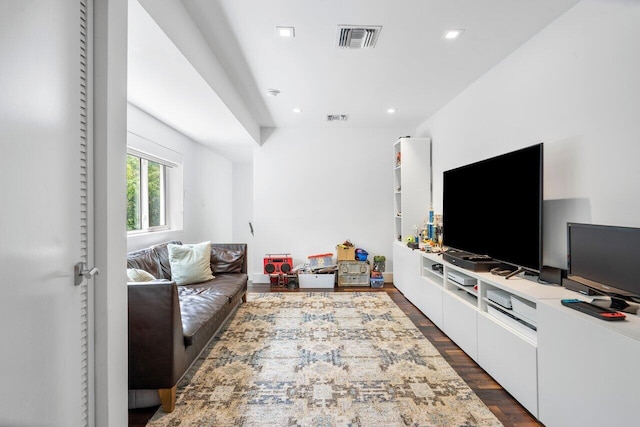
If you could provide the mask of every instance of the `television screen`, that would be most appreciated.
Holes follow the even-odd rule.
[[[569,278],[606,294],[616,294],[622,296],[631,296],[640,297],[640,283],[636,264],[640,250],[640,229],[636,228],[572,223],[568,223],[568,256]]]
[[[448,247],[478,255],[487,255],[498,261],[521,268],[539,271],[542,257],[543,146],[542,143],[444,172],[443,181],[443,244]]]

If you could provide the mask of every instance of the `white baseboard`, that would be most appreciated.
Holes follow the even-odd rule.
[[[270,280],[269,275],[259,273],[255,273],[251,276],[253,277],[252,282],[252,283],[257,284],[270,284]]]

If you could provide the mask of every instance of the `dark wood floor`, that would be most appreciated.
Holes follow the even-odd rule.
[[[414,323],[418,328],[434,345],[445,359],[505,426],[521,427],[542,426],[539,422],[454,343],[414,306],[391,284],[385,284],[383,288],[375,289],[368,287],[349,287],[330,289],[322,289],[322,291],[347,292],[387,292],[392,299]],[[157,407],[151,408],[129,410],[129,427],[143,427],[156,411]],[[272,290],[268,284],[255,284],[249,286],[249,292],[268,292]],[[314,291],[310,289],[287,290],[283,288],[278,288],[273,291],[286,292]]]

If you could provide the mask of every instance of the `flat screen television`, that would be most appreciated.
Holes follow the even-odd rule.
[[[607,295],[618,296],[624,299],[633,299],[637,300],[640,295],[640,283],[637,264],[640,253],[640,228],[574,223],[567,223],[568,260],[568,278]]]
[[[542,256],[543,153],[543,143],[531,146],[443,172],[443,243],[446,247],[478,255],[486,255],[499,262],[525,270],[540,271]]]

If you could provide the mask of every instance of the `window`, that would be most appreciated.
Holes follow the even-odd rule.
[[[130,238],[141,238],[148,233],[166,230],[177,231],[183,228],[183,158],[181,153],[128,131],[127,142],[126,175],[127,185],[126,189],[127,209],[126,213],[127,231]]]
[[[167,190],[166,180],[168,166],[135,154],[129,153],[127,157],[127,231],[152,231],[168,228],[166,198]]]

